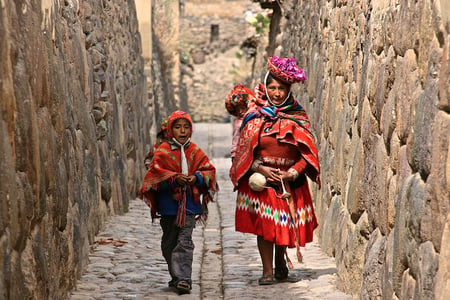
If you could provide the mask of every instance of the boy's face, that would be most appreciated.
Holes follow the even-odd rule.
[[[180,143],[183,144],[191,137],[191,126],[188,120],[184,119],[178,119],[173,123],[172,128],[173,137]]]

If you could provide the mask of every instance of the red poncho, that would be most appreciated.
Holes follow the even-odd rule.
[[[185,198],[185,193],[189,193],[193,196],[194,202],[198,203],[202,196],[202,203],[203,213],[200,220],[205,221],[207,217],[207,204],[213,200],[215,194],[218,190],[218,185],[216,181],[216,171],[214,166],[210,162],[204,151],[191,141],[185,148],[185,152],[188,165],[188,175],[192,175],[197,172],[203,176],[206,187],[187,186],[186,191],[179,187],[174,188],[173,193],[173,198],[179,202],[180,207],[179,214],[185,214],[183,207],[183,198]],[[141,197],[151,209],[152,218],[155,218],[157,209],[156,192],[160,183],[164,181],[174,182],[176,175],[181,174],[181,162],[180,149],[172,150],[171,145],[167,142],[163,142],[154,154],[154,156],[143,182],[143,184],[140,190]],[[184,220],[184,215],[176,217]],[[183,222],[178,225],[182,225]]]
[[[291,103],[285,106],[278,108],[261,105],[267,103],[262,101],[254,103],[254,107],[248,112],[244,118],[242,130],[237,147],[234,161],[230,171],[230,177],[236,189],[239,180],[249,171],[254,159],[254,150],[258,145],[260,132],[264,123],[279,120],[280,126],[276,138],[281,141],[295,145],[298,147],[302,155],[312,168],[307,168],[307,176],[320,185],[319,175],[320,169],[318,155],[313,136],[310,132],[310,123],[306,113],[302,106],[292,99]]]

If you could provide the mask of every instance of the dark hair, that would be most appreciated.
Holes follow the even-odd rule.
[[[285,86],[290,90],[291,84],[286,83],[280,80],[275,77],[270,73],[268,73],[266,77],[265,85],[267,85],[273,82],[274,80]]]

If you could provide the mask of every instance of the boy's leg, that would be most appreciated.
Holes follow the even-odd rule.
[[[175,247],[172,252],[172,269],[174,273],[179,280],[183,280],[188,281],[191,285],[192,266],[193,260],[194,244],[192,240],[192,236],[193,230],[195,226],[195,215],[186,215],[185,223],[184,227],[179,230],[177,245]]]
[[[177,243],[179,228],[174,224],[175,216],[162,216],[160,222],[161,227],[163,231],[161,242],[161,250],[164,257],[168,265],[168,269],[171,276],[174,283],[177,279],[173,271],[172,260],[172,253]]]

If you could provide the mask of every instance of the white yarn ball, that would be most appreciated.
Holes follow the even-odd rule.
[[[256,172],[252,174],[249,179],[249,184],[250,188],[254,191],[260,192],[261,191],[265,188],[266,182],[267,182],[265,176],[260,173]]]

